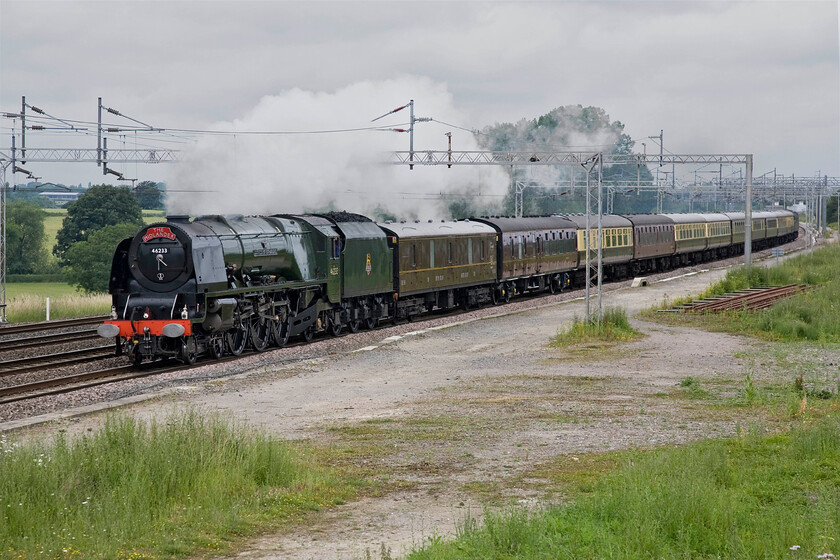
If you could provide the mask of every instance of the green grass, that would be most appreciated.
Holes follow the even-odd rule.
[[[600,477],[597,482],[581,481],[589,487],[570,506],[550,508],[535,514],[517,510],[501,514],[488,513],[482,526],[470,521],[463,523],[455,540],[444,542],[436,541],[408,556],[413,560],[480,559],[533,559],[580,558],[646,559],[655,558],[712,559],[816,558],[819,554],[840,552],[840,421],[835,414],[800,424],[785,433],[768,437],[752,433],[729,440],[711,440],[681,447],[623,454],[620,467]]]
[[[50,297],[50,319],[72,318],[106,314],[110,311],[111,303],[111,298],[108,294],[92,295],[80,294],[73,285],[61,283],[11,283],[6,285],[7,309],[7,317],[10,323],[34,322],[46,320],[46,298]]]
[[[609,308],[603,312],[602,322],[598,323],[595,316],[588,323],[576,316],[571,327],[564,331],[558,332],[551,340],[549,345],[553,347],[560,347],[577,344],[596,342],[613,342],[634,340],[639,337],[640,333],[631,327],[625,311],[620,308]]]
[[[204,416],[188,410],[161,422],[144,423],[124,416],[111,416],[100,430],[74,439],[60,434],[51,441],[18,445],[0,439],[0,558],[109,558],[170,558],[224,551],[242,536],[286,524],[309,511],[344,502],[354,492],[348,484],[328,473],[299,448],[231,423],[218,416]]]

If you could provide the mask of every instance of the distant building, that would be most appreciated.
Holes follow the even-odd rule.
[[[58,205],[65,205],[70,202],[76,201],[82,193],[76,192],[63,192],[60,191],[56,192],[40,192],[39,195],[46,198],[50,199]]]

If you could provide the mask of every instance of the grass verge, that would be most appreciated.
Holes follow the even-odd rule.
[[[0,439],[0,543],[0,558],[107,558],[111,559],[166,558],[225,550],[236,537],[277,526],[308,511],[343,502],[353,493],[351,486],[317,465],[308,464],[309,455],[285,443],[232,424],[218,416],[204,416],[188,410],[161,422],[144,423],[124,416],[110,416],[101,430],[73,439],[60,434],[51,441],[16,445]]]
[[[667,558],[811,558],[840,551],[840,520],[836,513],[840,507],[840,419],[834,414],[798,424],[788,432],[768,437],[751,432],[730,440],[711,440],[676,448],[621,454],[622,466],[599,479],[571,505],[533,514],[518,510],[497,514],[488,512],[482,526],[466,521],[452,542],[436,542],[408,556],[415,560],[507,558],[536,559],[561,558],[614,558],[618,559]]]

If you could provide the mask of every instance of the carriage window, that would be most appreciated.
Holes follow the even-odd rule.
[[[412,267],[416,267],[416,245],[412,243],[410,253],[411,261],[411,265]]]
[[[448,262],[451,263],[452,263],[452,244],[451,240],[448,244]]]

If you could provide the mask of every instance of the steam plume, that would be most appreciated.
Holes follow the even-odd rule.
[[[228,213],[258,214],[307,212],[330,208],[358,212],[372,216],[376,209],[404,218],[442,217],[447,214],[436,194],[478,187],[485,193],[503,194],[510,181],[501,169],[426,167],[416,166],[412,172],[405,166],[390,165],[391,152],[409,149],[409,135],[380,131],[315,134],[204,136],[186,155],[176,171],[168,203],[170,212],[191,214]],[[455,106],[446,86],[422,77],[407,76],[380,82],[359,82],[330,93],[294,89],[265,97],[240,119],[215,124],[211,129],[221,131],[306,131],[348,129],[372,126],[370,120],[415,98],[415,117],[428,116],[440,121],[463,125],[468,120]],[[479,150],[471,133],[432,122],[415,124],[415,150],[447,148],[446,132],[452,132],[454,150]],[[374,124],[408,129],[409,113],[406,109]]]

